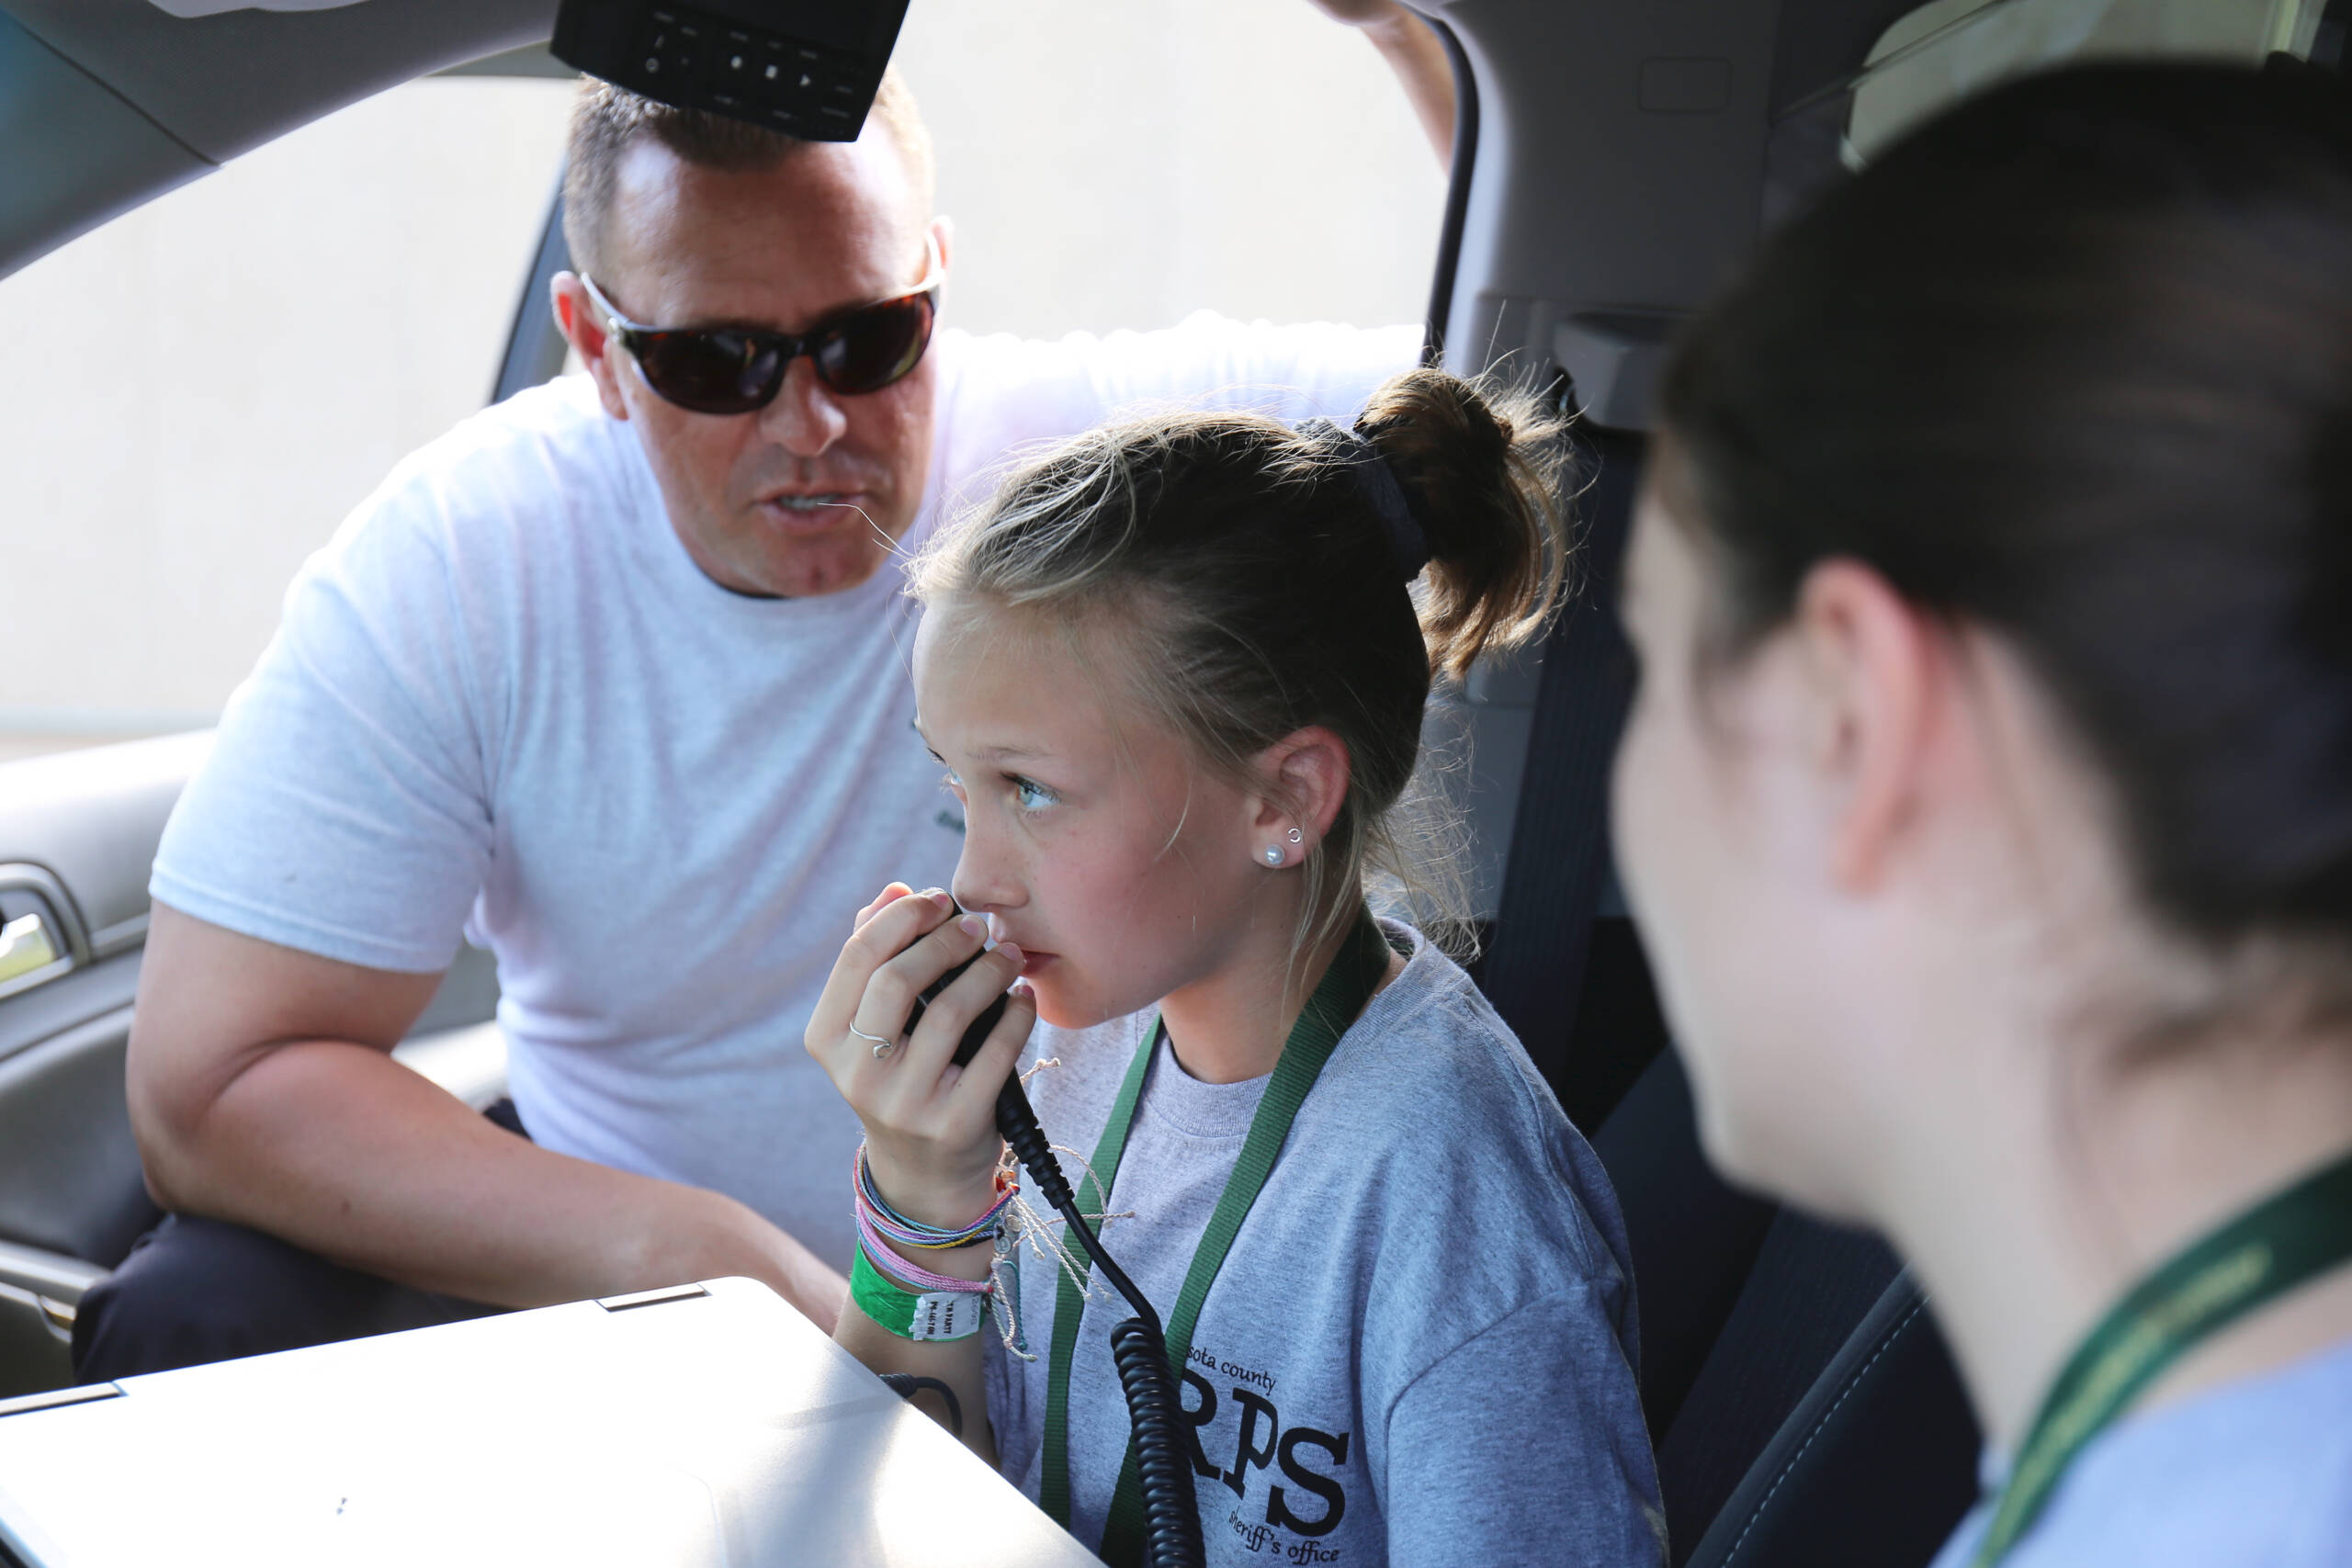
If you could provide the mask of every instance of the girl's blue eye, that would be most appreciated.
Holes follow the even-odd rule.
[[[962,784],[960,778],[953,769],[944,771],[941,782],[944,786],[960,796],[962,790]]]
[[[1058,803],[1058,797],[1054,792],[1032,780],[1016,776],[1012,779],[1018,802],[1023,809],[1034,811]]]

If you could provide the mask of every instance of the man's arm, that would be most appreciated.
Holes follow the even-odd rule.
[[[342,1263],[420,1289],[517,1308],[620,1293],[704,1278],[741,1274],[763,1280],[830,1332],[846,1294],[846,1282],[792,1238],[733,1199],[555,1154],[503,1131],[389,1055],[429,1001],[438,977],[357,966],[238,934],[157,903],[147,943],[129,1049],[129,1110],[152,1193],[168,1210],[213,1215],[266,1231]]]
[[[1335,19],[1358,28],[1375,47],[1396,76],[1441,163],[1451,163],[1456,113],[1455,88],[1451,62],[1443,45],[1431,27],[1396,0],[1312,0],[1317,7]]]

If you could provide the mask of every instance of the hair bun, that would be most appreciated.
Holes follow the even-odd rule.
[[[1357,427],[1385,457],[1428,542],[1430,587],[1419,609],[1433,671],[1461,678],[1482,652],[1521,643],[1536,634],[1558,596],[1566,562],[1558,504],[1566,466],[1561,420],[1526,390],[1491,381],[1474,382],[1426,367],[1395,377],[1374,393]]]

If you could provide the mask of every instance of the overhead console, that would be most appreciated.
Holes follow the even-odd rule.
[[[874,98],[908,9],[908,0],[708,0],[687,6],[670,0],[562,0],[550,48],[556,57],[582,71],[673,106],[716,112],[807,140],[855,141]]]

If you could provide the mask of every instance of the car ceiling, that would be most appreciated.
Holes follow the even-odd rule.
[[[1483,118],[1447,337],[1449,363],[1472,370],[1511,353],[1567,363],[1604,404],[1592,412],[1610,423],[1640,423],[1645,344],[1662,337],[1752,246],[1761,225],[1769,146],[1782,115],[1851,73],[1876,36],[1918,0],[1414,0],[1455,30],[1478,78]],[[144,0],[0,0],[0,129],[13,170],[0,188],[0,276],[153,195],[347,104],[424,73],[547,39],[556,0],[377,0],[306,11],[243,10],[182,19]]]
[[[146,0],[6,0],[0,6],[0,144],[9,152],[10,175],[0,186],[0,276],[151,197],[338,108],[416,76],[548,38],[552,28],[556,0],[381,0],[302,12],[243,10],[187,19],[173,16]]]
[[[1604,424],[1639,428],[1646,423],[1648,389],[1672,331],[1755,246],[1773,183],[1835,177],[1835,140],[1783,134],[1812,103],[1835,100],[1884,27],[1917,6],[1918,0],[1456,0],[1424,7],[1454,28],[1480,87],[1480,139],[1449,318],[1442,325],[1449,367],[1469,373],[1507,359],[1538,374],[1554,363],[1569,370],[1589,415]]]

